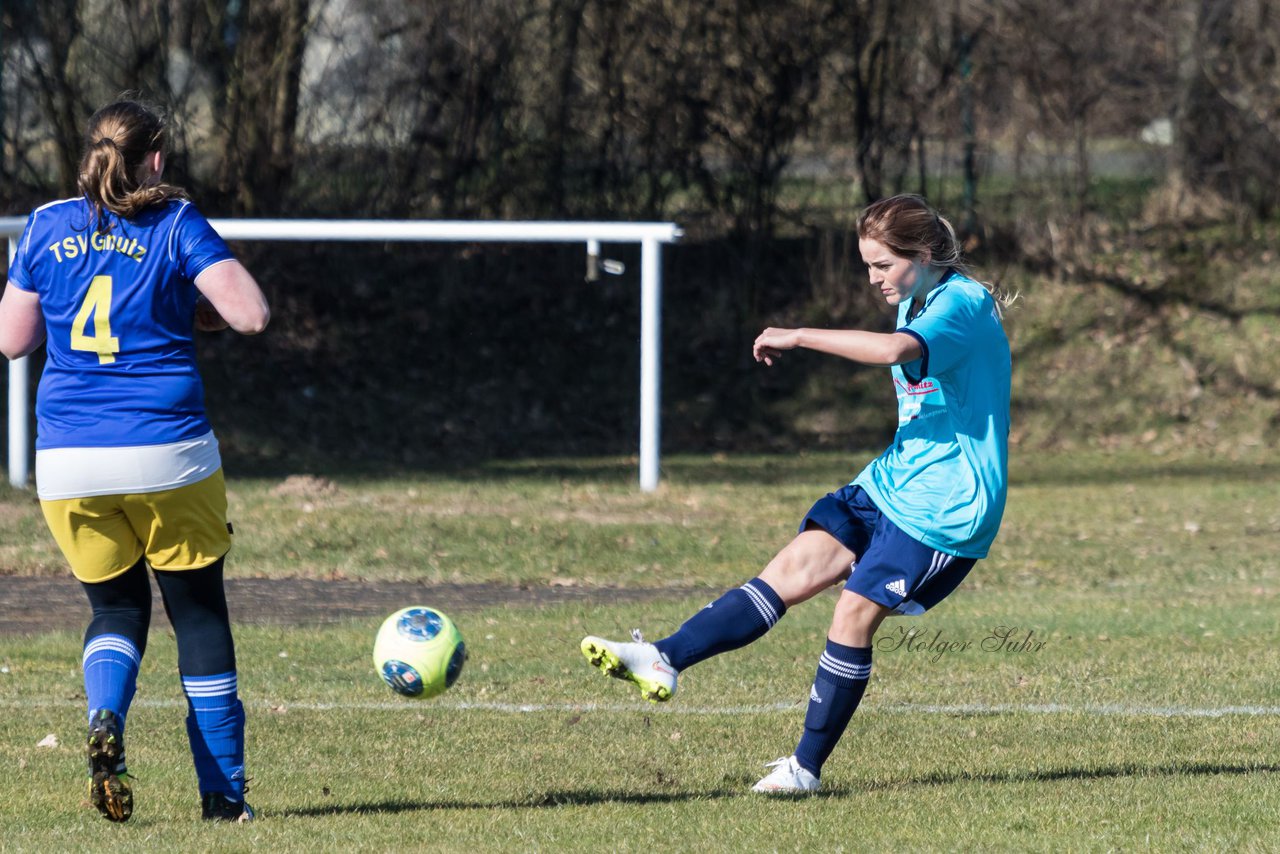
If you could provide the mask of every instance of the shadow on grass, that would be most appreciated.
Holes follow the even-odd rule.
[[[445,810],[490,810],[533,809],[610,804],[657,804],[715,800],[742,797],[745,789],[718,789],[698,792],[632,792],[589,790],[570,792],[552,791],[535,796],[487,801],[391,801],[339,804],[272,811],[273,817],[321,817],[335,815],[370,815]]]
[[[942,786],[972,782],[998,784],[1153,777],[1178,777],[1265,774],[1280,773],[1280,765],[1262,764],[1182,763],[1153,766],[1130,763],[1129,764],[1091,768],[1068,768],[997,772],[936,772],[903,780],[874,782],[864,786],[868,790],[886,790],[920,786]]]
[[[274,817],[320,817],[342,815],[376,815],[448,810],[517,810],[612,804],[659,804],[755,797],[749,790],[750,781],[744,779],[742,786],[731,789],[714,789],[696,792],[651,792],[586,790],[569,792],[553,791],[537,796],[486,801],[389,801],[339,804],[272,811]],[[944,786],[965,783],[1008,784],[1106,779],[1271,774],[1280,773],[1280,764],[1255,764],[1186,763],[1155,766],[1131,764],[1093,768],[1066,768],[1041,770],[975,773],[967,772],[937,772],[901,780],[874,782],[822,791],[811,797],[823,799],[845,799],[869,792],[916,787]],[[770,796],[771,799],[792,800],[797,798]]]

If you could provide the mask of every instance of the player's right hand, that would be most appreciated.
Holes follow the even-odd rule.
[[[753,356],[757,362],[763,362],[770,367],[774,364],[774,360],[778,359],[783,351],[793,349],[797,346],[798,330],[774,328],[767,328],[758,336],[753,345]]]

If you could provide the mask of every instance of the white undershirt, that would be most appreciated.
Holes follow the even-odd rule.
[[[212,475],[221,465],[218,443],[212,431],[196,439],[158,445],[115,447],[67,447],[38,450],[36,456],[36,473],[37,493],[41,500],[56,500],[104,495],[156,492],[196,483]]]

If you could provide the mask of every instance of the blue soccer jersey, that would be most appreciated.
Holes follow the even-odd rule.
[[[88,202],[79,198],[53,202],[36,209],[30,216],[8,275],[15,287],[38,294],[47,329],[47,359],[37,394],[38,449],[73,447],[116,447],[153,445],[193,439],[209,432],[193,342],[195,305],[198,295],[193,281],[206,267],[235,257],[207,221],[187,200],[175,200],[149,208],[131,221],[109,214],[110,230],[90,229],[93,218]]]
[[[1011,364],[1010,350],[994,299],[981,284],[954,272],[929,292],[920,310],[911,316],[910,301],[899,306],[898,330],[917,338],[923,351],[920,359],[891,368],[898,401],[899,424],[892,446],[863,470],[852,483],[863,487],[879,508],[895,525],[922,543],[944,553],[973,558],[985,557],[998,531],[1006,500]]]

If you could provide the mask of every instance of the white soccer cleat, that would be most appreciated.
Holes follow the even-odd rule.
[[[615,642],[592,636],[585,637],[579,646],[589,663],[607,676],[630,681],[638,686],[644,698],[655,703],[669,700],[676,690],[678,673],[663,657],[654,645],[645,641],[638,629],[632,632],[633,642]]]
[[[805,794],[817,791],[821,782],[812,773],[800,766],[794,755],[766,764],[774,769],[752,787],[752,791],[759,793],[788,795]]]

